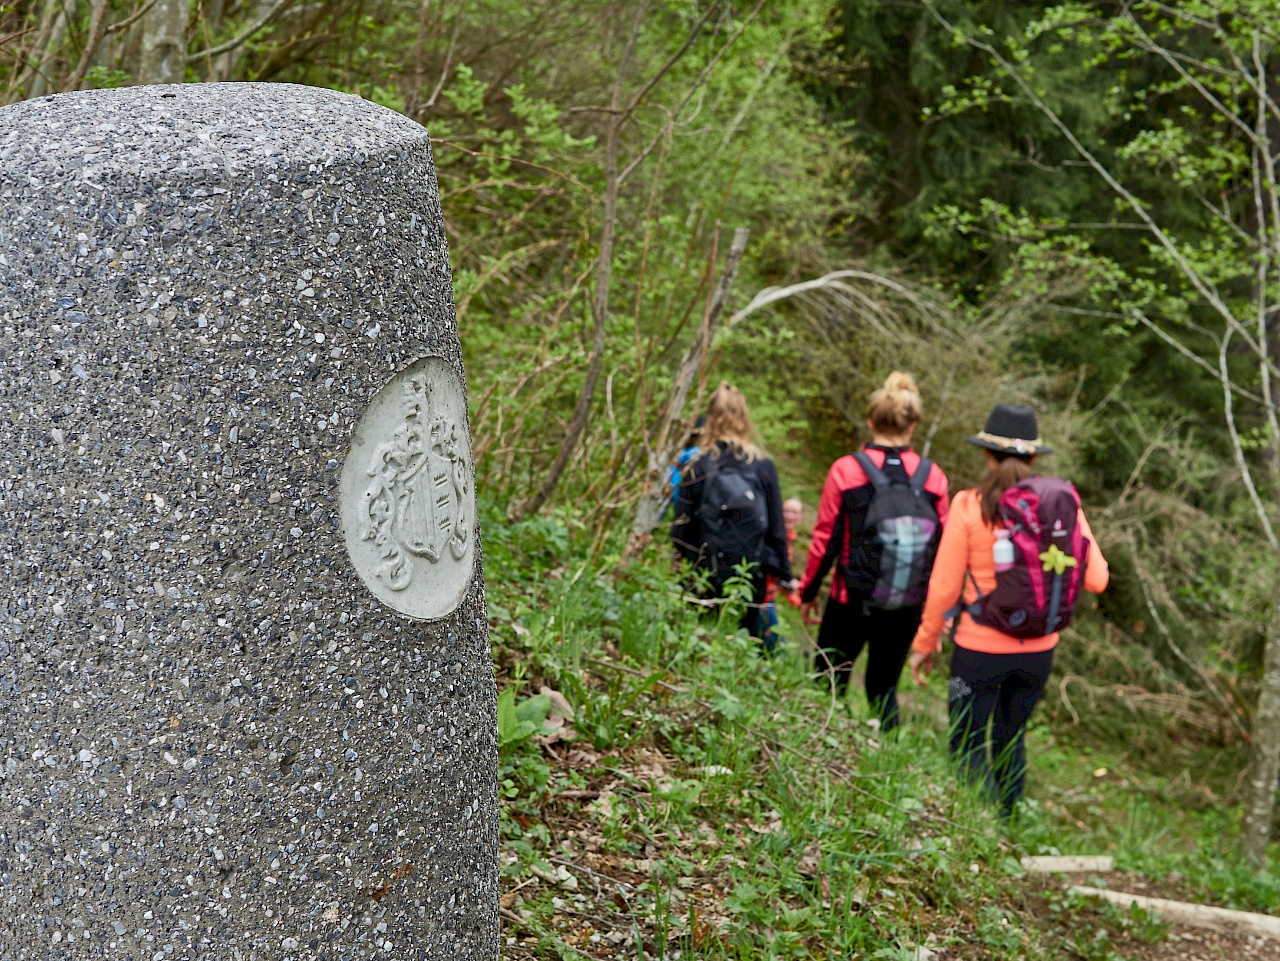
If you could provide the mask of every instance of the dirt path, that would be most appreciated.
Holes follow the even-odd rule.
[[[652,747],[623,752],[603,768],[601,755],[582,745],[560,743],[546,747],[545,758],[556,772],[585,774],[583,787],[552,796],[537,818],[549,832],[551,853],[533,875],[504,879],[502,901],[504,958],[520,959],[551,956],[538,941],[548,935],[590,957],[668,957],[681,948],[689,958],[721,952],[734,922],[726,904],[734,885],[726,866],[739,845],[749,843],[748,832],[769,832],[775,825],[743,823],[742,834],[717,832],[707,824],[691,830],[666,832],[638,845],[629,856],[613,853],[603,837],[611,793],[629,782],[661,781],[679,762]],[[1021,886],[1022,896],[1005,908],[1027,929],[1035,929],[1053,957],[1061,959],[1157,961],[1280,961],[1280,942],[1162,924],[1103,904],[1069,898],[1068,885],[1099,880],[1110,889],[1149,896],[1196,901],[1195,893],[1170,881],[1115,872],[1069,877],[1028,875]],[[986,961],[992,956],[968,921],[923,907],[917,918],[940,947],[927,956],[933,961]],[[646,891],[655,865],[673,852],[694,868],[675,883],[666,924],[654,916],[654,904]]]
[[[1280,941],[1243,934],[1233,935],[1180,925],[1163,926],[1104,905],[1086,903],[1066,918],[1053,905],[1063,903],[1069,884],[1083,882],[1084,878],[1101,880],[1106,888],[1120,892],[1199,903],[1195,893],[1169,881],[1156,881],[1119,871],[1069,878],[1027,876],[1027,897],[1022,913],[1025,919],[1043,931],[1049,943],[1059,942],[1059,958],[1126,958],[1138,961],[1219,961],[1223,959],[1258,961],[1280,961]]]

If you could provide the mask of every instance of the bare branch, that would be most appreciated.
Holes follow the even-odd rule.
[[[731,328],[739,322],[759,310],[785,299],[805,294],[812,291],[833,290],[848,292],[853,289],[842,283],[846,280],[862,280],[884,287],[905,298],[925,316],[929,318],[940,332],[950,333],[946,326],[936,320],[936,308],[906,286],[885,276],[855,269],[846,269],[832,272],[821,277],[782,287],[770,287],[760,290],[747,305],[735,312],[725,323],[725,329]]]
[[[594,192],[572,176],[556,169],[516,157],[477,151],[447,139],[432,137],[430,143],[448,146],[474,157],[494,159],[526,166],[544,171],[564,180],[589,193]]]
[[[1156,334],[1159,338],[1183,355],[1218,378],[1222,377],[1220,369],[1211,364],[1202,357],[1188,348],[1162,328],[1140,312],[1133,310],[1130,315]],[[1263,397],[1251,391],[1237,387],[1233,382],[1228,384],[1228,388],[1241,396],[1260,404],[1265,403]],[[1221,350],[1221,339],[1218,344]]]
[[[456,20],[439,78],[429,98],[419,109],[419,115],[424,111],[434,106],[446,83],[454,54],[461,26],[461,20],[459,16]]]
[[[1126,10],[1125,16],[1141,39],[1139,47],[1164,59],[1217,113],[1243,133],[1251,143],[1257,143],[1257,136],[1253,128],[1225,105],[1197,78],[1186,69],[1180,57],[1173,56],[1169,50],[1156,42],[1139,23],[1130,10]]]
[[[1273,396],[1269,351],[1268,310],[1268,270],[1275,243],[1274,233],[1280,229],[1280,209],[1276,208],[1275,165],[1267,134],[1267,115],[1263,96],[1258,97],[1256,122],[1259,141],[1251,152],[1252,185],[1257,216],[1258,251],[1256,257],[1255,299],[1257,335],[1261,352],[1259,368],[1261,386],[1271,448],[1269,460],[1273,483],[1280,483],[1280,428]],[[1266,88],[1266,72],[1262,61],[1258,34],[1255,30],[1253,38],[1253,57],[1258,72],[1256,91],[1263,92]],[[1264,204],[1262,165],[1265,158],[1272,202],[1270,226],[1268,224],[1268,207]]]
[[[106,34],[111,35],[127,29],[147,13],[153,7],[157,0],[147,0],[140,8],[124,20],[112,25],[106,29]]]
[[[1081,308],[1055,304],[1051,307],[1059,312],[1117,320],[1133,319],[1145,326],[1176,351],[1209,373],[1216,379],[1220,379],[1219,368],[1189,348],[1136,308],[1130,308],[1127,313]],[[1261,405],[1265,402],[1262,396],[1238,385],[1232,381],[1231,388],[1234,393]],[[1211,331],[1198,326],[1189,324],[1196,331],[1220,346],[1220,338]]]
[[[210,59],[233,51],[242,45],[264,28],[289,4],[292,0],[277,0],[270,8],[252,24],[236,37],[213,48],[204,50],[188,55],[187,63],[196,63],[204,59]]]
[[[1225,197],[1223,199],[1224,207],[1221,209],[1212,203],[1208,198],[1198,191],[1194,191],[1195,197],[1201,204],[1208,211],[1238,239],[1249,244],[1254,244],[1254,239],[1230,217]]]
[[[593,312],[594,326],[590,365],[569,425],[561,442],[557,455],[538,489],[513,509],[512,516],[516,518],[526,517],[540,510],[550,497],[576,448],[586,426],[603,363],[617,220],[617,208],[620,186],[617,163],[618,144],[624,117],[618,116],[611,119],[606,135],[605,150],[605,179],[606,183]],[[638,7],[630,36],[619,63],[610,105],[615,109],[620,106],[626,78],[648,6],[648,0],[644,0]]]
[[[690,342],[681,361],[653,446],[649,454],[643,489],[636,511],[631,533],[622,558],[624,562],[637,554],[643,547],[658,522],[668,490],[664,482],[664,471],[674,458],[679,439],[677,433],[682,423],[690,392],[727,303],[749,238],[749,231],[745,228],[736,228],[721,276],[705,312],[701,329]]]
[[[668,125],[625,167],[619,176],[619,183],[624,182],[629,176],[655,148],[662,138],[667,137],[669,127],[673,125],[694,95],[701,89],[718,63],[759,14],[767,0],[760,0],[744,19],[732,36],[725,42],[708,63],[678,105],[669,115]]]
[[[691,30],[685,42],[633,97],[629,103],[621,112],[621,119],[625,121],[643,101],[648,94],[683,57],[700,36],[702,29],[719,7],[719,0],[709,6],[706,12]],[[610,109],[618,110],[616,105]]]
[[[79,60],[64,88],[71,91],[78,90],[88,72],[92,60],[106,32],[106,23],[110,10],[110,0],[94,0],[88,35]]]
[[[1189,657],[1176,642],[1160,614],[1149,581],[1149,575],[1146,571],[1137,547],[1136,541],[1131,532],[1126,532],[1126,537],[1145,603],[1158,631],[1176,657],[1200,679],[1205,688],[1218,703],[1247,741],[1249,737],[1238,712],[1205,669]]]
[[[1268,513],[1260,497],[1253,480],[1252,473],[1244,454],[1242,442],[1235,423],[1233,404],[1233,392],[1228,369],[1228,348],[1231,338],[1232,330],[1227,330],[1222,340],[1219,352],[1220,381],[1223,387],[1224,399],[1224,416],[1230,437],[1234,459],[1270,547],[1274,551],[1280,548],[1280,544],[1273,529]]]

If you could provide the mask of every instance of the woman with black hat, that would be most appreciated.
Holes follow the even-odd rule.
[[[1078,496],[1069,482],[1034,474],[1036,457],[1052,452],[1040,437],[1034,411],[1028,406],[997,404],[982,431],[967,440],[983,449],[989,472],[976,488],[959,492],[953,500],[930,579],[927,599],[909,662],[913,677],[922,685],[940,648],[944,624],[956,615],[949,695],[952,752],[964,770],[1001,808],[1003,817],[1010,817],[1023,791],[1025,772],[1024,730],[1049,676],[1060,629],[1070,621],[1071,609],[1080,588],[1098,594],[1108,585],[1109,569],[1080,506]]]

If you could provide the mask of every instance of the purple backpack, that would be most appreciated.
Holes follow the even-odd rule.
[[[1000,498],[997,511],[1000,524],[1012,546],[1012,563],[997,563],[996,588],[989,594],[979,596],[967,609],[975,622],[1023,639],[1043,637],[1068,626],[1081,589],[1090,546],[1078,523],[1080,499],[1073,485],[1061,478],[1034,476],[1008,488]]]

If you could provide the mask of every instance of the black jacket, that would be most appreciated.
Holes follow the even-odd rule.
[[[681,556],[694,563],[701,561],[705,546],[700,515],[704,484],[710,464],[725,456],[753,471],[765,494],[769,523],[765,538],[765,555],[761,565],[765,574],[776,576],[784,582],[792,580],[785,525],[783,520],[781,490],[775,466],[768,457],[760,457],[748,463],[745,458],[732,452],[721,441],[715,454],[707,452],[695,458],[684,470],[679,489],[671,535],[674,547]]]

